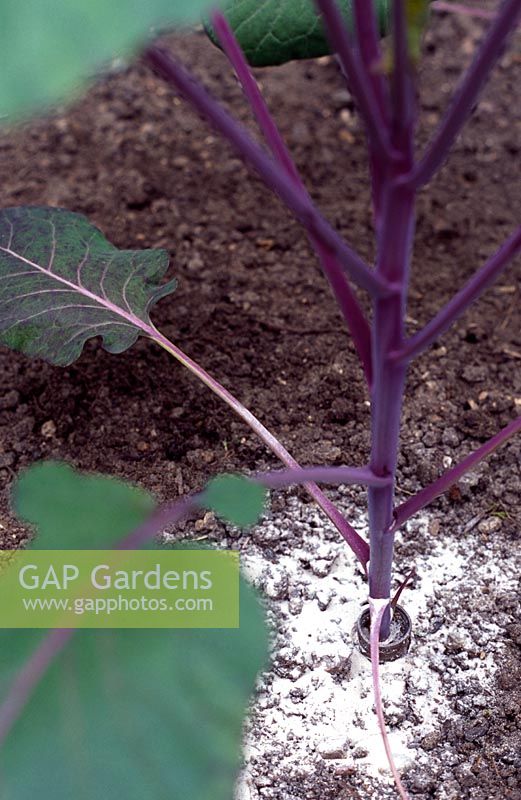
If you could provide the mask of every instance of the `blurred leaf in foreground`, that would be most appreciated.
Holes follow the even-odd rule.
[[[28,677],[42,659],[42,631],[3,630],[0,634],[0,737],[8,731],[0,753],[0,793],[3,800],[59,800],[103,798],[107,800],[153,800],[179,798],[203,800],[230,800],[239,766],[243,720],[258,672],[266,664],[268,641],[263,612],[252,588],[243,580],[241,584],[240,629],[222,630],[78,630],[52,662],[27,699],[25,695]],[[97,476],[82,476],[60,465],[40,465],[25,473],[15,491],[15,506],[20,516],[39,526],[42,540],[70,548],[76,544],[75,529],[81,509],[81,541],[90,527],[98,546],[112,544],[114,532],[129,533],[133,524],[144,516],[147,496],[119,482]],[[12,709],[22,698],[22,709],[12,728],[7,724]],[[63,492],[70,491],[72,501],[64,503]],[[50,512],[51,504],[57,504],[60,512]]]

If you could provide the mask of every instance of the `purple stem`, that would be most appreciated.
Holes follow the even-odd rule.
[[[403,293],[399,298],[375,302],[373,329],[373,358],[374,378],[371,411],[372,442],[370,466],[377,475],[391,475],[394,483],[396,468],[406,366],[392,362],[389,355],[403,340],[405,300],[412,238],[414,226],[414,195],[409,189],[401,190],[395,185],[387,188],[383,208],[383,220],[379,261],[379,269],[395,273],[395,280],[403,280]],[[390,598],[394,537],[388,533],[392,522],[394,485],[383,488],[369,488],[368,495],[370,530],[370,549],[369,584],[371,597],[385,599]],[[388,634],[389,616],[387,613],[382,629],[384,639]]]
[[[54,274],[53,278],[84,296],[94,300],[121,317],[168,351],[231,407],[287,466],[298,468],[298,464],[289,454],[277,439],[256,419],[254,415],[234,398],[229,392],[183,352],[157,331],[154,325],[143,320],[128,309],[122,309],[107,297],[100,298],[80,283],[74,283]],[[344,537],[362,563],[365,569],[369,555],[368,545],[347,522],[329,499],[324,496],[317,486],[311,484],[305,487]],[[34,270],[44,273],[50,274],[48,269],[40,266],[35,262],[29,262]]]
[[[222,46],[235,71],[270,149],[275,158],[300,190],[307,193],[298,171],[262,95],[233,32],[224,15],[216,11],[212,17],[212,23]],[[372,380],[371,363],[371,337],[369,325],[343,271],[334,255],[316,237],[310,236],[310,240],[319,258],[324,272],[329,282],[352,337],[357,352],[362,364],[369,388]]]
[[[375,98],[383,123],[387,125],[389,117],[387,86],[383,72],[379,69],[381,62],[381,55],[374,4],[363,0],[354,0],[353,6],[356,32],[356,40],[358,44],[362,66],[368,79],[372,86]],[[376,229],[379,230],[381,215],[381,194],[385,171],[386,161],[379,156],[377,150],[369,143],[373,204]]]
[[[388,601],[370,599],[370,648],[374,698],[376,715],[388,762],[401,800],[409,800],[409,797],[403,785],[398,771],[395,764],[388,737],[383,708],[379,664],[379,644],[382,624],[390,609]]]
[[[368,388],[370,389],[372,384],[372,358],[371,331],[367,320],[345,276],[338,268],[338,260],[332,252],[315,238],[310,237],[313,246],[321,261],[322,268],[331,286],[340,309],[348,327],[363,368]]]
[[[465,75],[440,126],[423,157],[409,175],[403,178],[417,188],[426,184],[443,164],[454,142],[471,113],[481,88],[489,76],[496,62],[502,54],[508,35],[516,29],[521,13],[521,0],[505,0],[502,5],[474,59],[473,63]]]
[[[521,431],[521,416],[519,416],[484,444],[464,459],[460,463],[443,474],[437,480],[430,484],[408,500],[397,507],[394,512],[394,522],[392,528],[393,532],[406,522],[410,517],[429,504],[441,494],[460,479],[462,475],[517,433]]]
[[[408,362],[423,351],[453,324],[480,295],[493,283],[521,249],[521,225],[499,249],[478,271],[466,284],[425,327],[414,336],[407,340],[403,347],[394,353],[393,357],[396,362]]]
[[[241,156],[254,167],[268,187],[278,194],[283,201],[304,226],[310,235],[320,240],[338,259],[346,271],[359,286],[367,291],[374,297],[386,296],[394,292],[394,287],[388,285],[372,271],[359,255],[351,249],[314,206],[308,195],[297,187],[293,182],[251,137],[243,125],[234,120],[193,78],[190,74],[165,51],[157,46],[150,46],[143,56],[149,64],[166,82],[175,86],[181,94],[193,104],[195,108],[209,120],[218,131],[234,145]]]
[[[186,367],[231,407],[287,466],[298,468],[298,464],[289,454],[277,439],[229,392],[211,376],[161,334],[157,330],[154,325],[143,320],[128,309],[122,309],[107,297],[100,298],[81,284],[75,283],[53,274],[53,278],[88,298],[94,300],[121,317],[165,349]],[[362,563],[365,569],[369,556],[368,545],[346,521],[331,501],[325,497],[317,486],[310,484],[306,488],[311,495],[344,537]],[[33,269],[50,275],[48,270],[34,262],[30,262]]]
[[[295,485],[307,486],[312,482],[328,483],[332,485],[349,484],[385,486],[389,479],[377,477],[368,467],[329,467],[317,466],[303,467],[298,466],[287,469],[264,471],[247,476],[269,489],[280,489]],[[138,549],[158,533],[192,515],[205,505],[203,491],[185,497],[173,503],[163,505],[129,535],[115,545],[115,549]]]
[[[220,12],[215,12],[212,16],[212,24],[225,53],[234,69],[271,151],[276,159],[299,188],[305,191],[298,171],[264,99],[253,74],[247,62],[233,31],[224,15]]]
[[[406,304],[411,254],[415,223],[414,210],[415,191],[401,182],[400,177],[411,170],[413,162],[413,115],[411,111],[403,121],[396,116],[402,99],[396,91],[392,95],[392,143],[401,158],[388,166],[384,187],[381,231],[378,243],[377,272],[388,282],[400,287],[400,293],[393,297],[375,300],[373,319],[373,388],[371,400],[371,421],[372,441],[370,466],[375,474],[392,477],[392,484],[383,488],[369,487],[368,494],[370,538],[369,593],[372,599],[390,599],[394,537],[390,530],[393,521],[394,487],[406,366],[391,359],[390,354],[403,345]],[[381,635],[385,639],[389,634],[390,614],[387,609],[382,622]],[[406,69],[407,65],[403,58],[395,59],[394,70]],[[397,22],[395,14],[395,32],[399,36],[404,22]],[[406,77],[396,76],[395,84],[402,84]],[[403,15],[402,5],[397,3],[395,7]],[[399,38],[394,46],[403,47]],[[403,85],[409,92],[409,85]]]
[[[385,487],[391,483],[391,478],[378,476],[368,467],[334,467],[313,466],[297,469],[287,469],[257,473],[252,476],[254,480],[271,489],[285,488],[293,484],[303,484],[310,481],[319,483],[338,484],[356,484],[368,486]]]
[[[352,46],[347,28],[343,17],[335,0],[315,0],[316,5],[321,12],[327,33],[333,50],[338,56],[343,71],[360,109],[367,131],[369,140],[377,155],[385,162],[391,160],[393,155],[387,129],[384,123],[372,82]]]
[[[298,463],[268,429],[223,386],[208,373],[196,362],[188,356],[159,332],[153,325],[144,325],[140,322],[140,326],[150,338],[170,353],[221,399],[240,417],[287,467],[294,469],[301,468]],[[307,491],[336,527],[361,563],[365,570],[369,559],[369,547],[367,543],[347,521],[335,506],[314,483],[306,483],[305,487]]]
[[[411,126],[411,119],[413,111],[413,99],[410,72],[410,63],[408,45],[407,25],[404,8],[404,0],[392,0],[392,13],[391,24],[393,36],[393,64],[391,81],[393,97],[392,109],[393,107],[392,121],[394,132],[394,137],[406,136]]]
[[[356,30],[356,41],[359,48],[361,60],[373,89],[374,94],[381,118],[385,125],[388,121],[389,117],[387,88],[384,74],[380,68],[382,55],[379,40],[376,16],[375,5],[365,0],[354,0],[353,6]]]
[[[186,367],[231,407],[287,466],[294,467],[299,466],[280,443],[256,418],[252,413],[241,404],[218,382],[165,337],[157,331],[154,325],[141,319],[129,310],[121,308],[107,297],[99,298],[83,285],[68,281],[62,277],[53,275],[53,277],[84,296],[94,300],[121,317],[165,349]],[[310,485],[307,490],[336,526],[365,566],[369,553],[367,544],[347,522],[333,504],[322,493],[316,486]],[[30,262],[33,268],[41,272],[48,273],[47,269],[34,262]]]
[[[415,576],[416,572],[416,568],[412,567],[407,574],[399,586],[392,599],[391,603],[391,607],[394,612],[399,601],[401,595],[404,590],[408,585],[410,580]]]

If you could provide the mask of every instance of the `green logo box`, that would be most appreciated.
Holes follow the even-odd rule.
[[[0,628],[239,628],[239,554],[235,551],[195,550],[40,550],[36,551],[0,551]]]

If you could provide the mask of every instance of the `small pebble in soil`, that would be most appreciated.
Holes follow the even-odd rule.
[[[501,520],[498,516],[493,516],[485,519],[481,521],[478,525],[478,529],[480,533],[487,534],[493,533],[497,531],[501,528],[502,524]]]
[[[56,423],[52,420],[48,420],[42,424],[41,429],[41,433],[44,438],[51,438],[55,436],[56,432]]]

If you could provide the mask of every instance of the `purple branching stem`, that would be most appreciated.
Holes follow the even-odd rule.
[[[362,66],[372,87],[383,123],[387,124],[389,116],[388,104],[389,100],[385,77],[381,69],[381,60],[382,56],[379,41],[374,3],[369,3],[365,0],[354,0],[353,5],[356,35]],[[374,147],[370,142],[369,151],[371,170],[372,193],[375,223],[376,229],[379,229],[381,209],[381,193],[386,164],[386,160],[381,158]]]
[[[244,406],[223,386],[199,365],[165,337],[152,326],[146,326],[146,332],[149,337],[172,355],[201,381],[236,413],[286,466],[293,469],[299,469],[299,465],[272,433]],[[314,483],[306,483],[305,487],[307,491],[339,531],[361,563],[365,571],[369,556],[369,548],[367,543],[347,521],[335,506]]]
[[[354,0],[353,6],[355,23],[356,37],[362,63],[367,73],[369,81],[372,85],[374,94],[381,118],[384,123],[388,123],[389,113],[388,103],[389,101],[385,77],[381,69],[381,63],[382,55],[379,41],[375,5],[365,0]]]
[[[414,209],[415,193],[413,188],[401,183],[399,179],[412,168],[414,123],[412,103],[412,84],[405,75],[392,77],[394,84],[404,88],[392,93],[392,143],[401,158],[389,164],[383,189],[382,222],[378,245],[377,272],[389,282],[400,287],[400,293],[392,297],[374,300],[373,321],[373,389],[371,399],[371,468],[377,475],[393,477],[392,484],[383,488],[369,487],[368,495],[370,540],[369,593],[371,598],[388,600],[390,596],[394,537],[390,530],[393,521],[394,487],[406,366],[391,359],[390,354],[404,344],[404,325],[411,255],[415,223]],[[400,38],[404,23],[396,17],[403,13],[403,4],[397,0],[393,14],[395,42],[395,51],[404,46]],[[388,610],[382,619],[381,638],[387,638],[389,631],[390,615]],[[402,102],[401,91],[407,94],[402,100],[410,111],[404,119],[397,118],[397,109]],[[393,69],[409,70],[406,56],[394,60]]]
[[[173,85],[227,139],[232,143],[245,161],[254,167],[267,186],[277,194],[305,227],[309,234],[320,240],[338,259],[346,271],[356,283],[374,297],[386,296],[394,293],[395,289],[374,273],[359,255],[353,251],[314,206],[308,194],[300,189],[265,151],[255,142],[244,127],[230,116],[183,67],[164,50],[156,46],[151,46],[144,52],[144,58],[153,69],[169,84]]]
[[[399,138],[403,135],[407,136],[411,125],[413,94],[411,90],[411,77],[410,73],[411,67],[409,58],[407,25],[404,8],[404,0],[392,0],[392,18],[391,25],[393,36],[393,65],[391,79],[392,94],[393,98],[392,107],[392,121],[394,138]]]
[[[443,164],[454,142],[471,113],[480,91],[502,53],[508,37],[517,27],[521,13],[521,0],[505,0],[499,10],[484,40],[453,98],[449,108],[426,152],[409,176],[403,178],[418,188],[426,184]]]
[[[460,479],[466,472],[513,436],[521,431],[521,416],[519,416],[484,444],[470,454],[454,467],[442,474],[437,480],[430,484],[408,500],[397,507],[394,512],[394,522],[391,531],[395,531],[412,516],[430,503]]]
[[[391,160],[393,154],[388,132],[381,113],[371,80],[350,40],[349,34],[343,17],[335,0],[314,0],[321,13],[332,49],[337,55],[342,69],[361,112],[367,131],[369,141],[379,157],[386,161]]]
[[[374,377],[371,408],[372,430],[371,467],[376,474],[395,476],[402,402],[405,377],[405,366],[391,362],[389,355],[403,338],[403,328],[406,276],[404,274],[404,295],[397,300],[375,301],[373,331],[373,361]],[[370,597],[385,599],[390,597],[393,550],[393,536],[388,533],[391,524],[394,492],[393,487],[370,488],[368,494],[370,529],[370,548],[371,556],[369,573]],[[395,187],[386,190],[383,211],[383,226],[379,259],[379,269],[407,271],[414,220],[414,206],[413,197],[408,191],[402,198]],[[387,637],[389,618],[384,620],[383,635]]]
[[[220,43],[236,74],[271,151],[276,159],[283,167],[286,172],[300,188],[304,189],[299,173],[276,124],[269,110],[253,74],[248,64],[241,48],[225,16],[220,12],[214,12],[212,16],[212,23]]]
[[[376,600],[370,599],[370,649],[375,709],[381,734],[387,758],[401,800],[409,800],[409,797],[403,785],[398,771],[395,764],[388,738],[384,715],[381,691],[381,684],[379,670],[379,644],[381,627],[384,618],[389,612],[389,600]]]
[[[216,11],[212,16],[212,23],[222,46],[235,71],[261,130],[274,157],[301,191],[306,191],[298,171],[272,116],[233,32],[224,15]],[[310,241],[318,256],[323,270],[332,288],[334,295],[348,327],[364,370],[369,388],[372,380],[371,363],[371,336],[368,322],[346,277],[334,254],[315,237],[310,235]]]
[[[521,225],[499,249],[477,272],[467,283],[423,329],[405,342],[404,346],[391,356],[398,362],[404,362],[409,361],[423,351],[453,324],[466,310],[499,276],[512,260],[521,250]]]
[[[332,252],[315,238],[311,237],[312,244],[320,259],[323,270],[331,286],[339,307],[348,327],[363,369],[369,391],[372,385],[372,358],[371,331],[367,320],[345,276],[338,268],[338,260]]]

